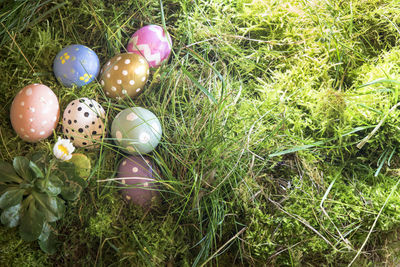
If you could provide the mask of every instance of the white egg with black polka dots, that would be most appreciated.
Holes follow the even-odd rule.
[[[62,123],[64,135],[72,141],[75,146],[80,147],[84,147],[89,149],[98,147],[103,141],[106,131],[105,127],[106,123],[105,119],[106,119],[104,108],[99,103],[92,99],[85,98],[81,98],[72,101],[67,106],[64,111]]]

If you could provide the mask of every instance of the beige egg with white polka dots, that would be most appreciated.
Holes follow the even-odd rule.
[[[132,98],[142,92],[149,76],[149,66],[145,58],[140,55],[132,53],[122,53],[111,58],[102,68],[100,82],[107,97],[120,99],[128,96]]]

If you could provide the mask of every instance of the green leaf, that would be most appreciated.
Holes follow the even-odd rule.
[[[22,201],[23,193],[24,195],[25,190],[17,188],[15,189],[10,189],[1,195],[0,200],[0,208],[2,209],[6,209],[10,207],[14,206],[18,204]]]
[[[59,178],[64,181],[69,180],[78,174],[76,174],[75,166],[73,163],[69,162],[60,162],[57,167],[59,167],[56,169],[56,173]]]
[[[21,183],[22,181],[22,180],[17,174],[14,170],[13,166],[10,164],[6,162],[0,160],[0,182],[2,182],[9,183],[7,182]]]
[[[48,182],[47,187],[45,190],[47,193],[53,196],[56,196],[60,194],[61,192],[61,187],[63,186],[63,182],[56,176],[55,175],[51,175]]]
[[[70,181],[75,182],[81,186],[82,188],[83,189],[87,187],[87,185],[88,185],[86,180],[77,175],[73,177],[71,177]]]
[[[60,194],[61,192],[61,188],[63,185],[62,181],[57,178],[58,177],[53,178],[49,177],[49,181],[48,179],[47,183],[45,179],[39,179],[35,181],[35,185],[39,192],[44,192],[52,196],[56,196]]]
[[[55,172],[59,178],[63,181],[63,185],[61,189],[61,194],[64,199],[71,201],[73,201],[77,199],[84,188],[87,187],[87,182],[83,179],[78,176],[74,164],[69,162],[62,162],[58,164],[58,168]]]
[[[18,225],[20,218],[20,214],[21,204],[17,204],[17,205],[10,207],[2,212],[0,219],[1,219],[1,223],[7,226],[8,227],[14,227]]]
[[[46,219],[44,215],[36,206],[36,201],[32,200],[29,202],[29,206],[25,213],[22,216],[19,230],[21,238],[26,241],[33,241],[37,239],[40,235],[42,231],[45,220]]]
[[[56,176],[54,175],[50,175],[49,180],[48,179],[47,183],[45,179],[39,179],[35,181],[35,185],[39,192],[45,192],[49,194],[49,195],[56,196],[61,193],[61,187],[63,186],[63,182]]]
[[[80,185],[76,182],[70,181],[66,181],[63,187],[62,188],[61,194],[63,198],[69,201],[73,201],[77,199],[82,191],[83,189],[81,185]]]
[[[49,182],[50,180],[54,186],[61,187],[63,186],[63,181],[62,181],[55,175],[51,174],[49,178]]]
[[[49,195],[56,196],[60,194],[61,192],[61,188],[54,185],[53,184],[50,180],[47,185],[46,191]]]
[[[36,201],[37,205],[37,208],[43,213],[46,218],[46,221],[51,222],[53,222],[59,220],[63,215],[65,210],[65,206],[63,200],[54,196],[51,196],[45,193],[43,193],[33,192],[32,195]]]
[[[0,197],[6,190],[7,192],[7,190],[9,187],[9,185],[5,184],[1,184],[0,182]]]
[[[40,151],[41,152],[37,152],[32,155],[31,160],[34,163],[41,169],[45,169],[46,164],[48,161],[48,153],[47,153]]]
[[[51,226],[46,222],[44,222],[41,234],[40,235],[38,238],[38,240],[46,240],[48,239],[51,232]]]
[[[30,161],[29,164],[29,166],[31,169],[35,174],[37,178],[44,178],[44,175],[42,171],[34,162]]]
[[[33,175],[32,171],[29,167],[29,161],[26,157],[20,156],[18,156],[14,158],[13,162],[13,166],[18,175],[23,178],[28,182],[33,180]]]
[[[40,247],[44,252],[49,254],[53,254],[56,252],[56,248],[57,242],[56,236],[52,230],[50,225],[49,224],[45,222],[43,225],[42,233],[40,235],[38,239],[39,239],[39,243]]]
[[[40,192],[45,192],[46,188],[46,181],[43,179],[37,179],[34,184],[35,184],[35,186],[38,190]]]

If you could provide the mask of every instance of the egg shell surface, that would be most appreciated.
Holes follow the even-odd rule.
[[[74,145],[78,147],[93,148],[97,148],[106,130],[105,125],[105,112],[103,108],[99,103],[92,99],[85,98],[81,98],[72,101],[68,104],[64,111],[62,123],[63,127],[63,132],[66,137],[71,140]]]
[[[148,62],[150,67],[156,68],[168,60],[170,54],[172,49],[172,41],[169,34],[165,32],[163,28],[157,25],[148,25],[141,28],[132,35],[130,40],[127,46],[127,51],[139,54],[145,57]]]
[[[71,87],[74,85],[81,87],[93,81],[97,76],[99,72],[100,66],[99,58],[93,50],[83,45],[74,44],[66,47],[61,50],[56,56],[53,63],[53,70],[56,77],[58,81],[62,84],[67,87]]]
[[[134,156],[129,156],[122,161],[119,166],[118,171],[118,178],[123,178],[119,180],[121,188],[123,188],[121,192],[126,200],[132,203],[139,205],[143,207],[149,207],[152,201],[152,199],[159,196],[159,192],[157,190],[157,172],[155,171],[155,167],[152,161],[148,157]]]
[[[12,125],[17,134],[25,141],[30,142],[37,142],[50,136],[57,125],[59,118],[59,103],[57,97],[50,88],[42,84],[31,84],[20,90],[13,100],[10,111],[10,117]]]
[[[128,96],[132,98],[142,92],[146,83],[150,73],[148,64],[142,56],[132,53],[125,53],[114,56],[106,63],[102,69],[101,74],[100,82],[106,95],[109,97],[120,99]]]
[[[143,154],[151,152],[158,144],[162,135],[162,130],[160,122],[156,116],[150,111],[141,107],[131,107],[133,108],[128,108],[120,112],[115,118],[112,123],[111,130],[111,134],[114,139],[114,141],[117,145],[121,146],[123,151],[129,154],[135,155],[136,154]]]

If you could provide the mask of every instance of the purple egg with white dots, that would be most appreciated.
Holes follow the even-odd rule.
[[[129,156],[122,160],[119,166],[118,171],[118,176],[121,188],[122,186],[121,192],[126,200],[130,202],[145,208],[150,206],[153,200],[159,197],[158,187],[157,182],[157,174],[154,163],[147,157],[137,156]]]
[[[74,44],[66,47],[61,50],[56,56],[53,63],[53,69],[55,76],[60,83],[67,87],[71,87],[74,85],[78,87],[81,87],[93,81],[97,76],[99,72],[100,66],[99,58],[93,50],[83,45]]]
[[[64,111],[62,123],[63,127],[63,132],[66,137],[71,140],[74,145],[78,147],[93,148],[98,147],[105,135],[105,112],[103,108],[99,103],[92,99],[85,98],[82,98],[71,101],[67,106]]]

